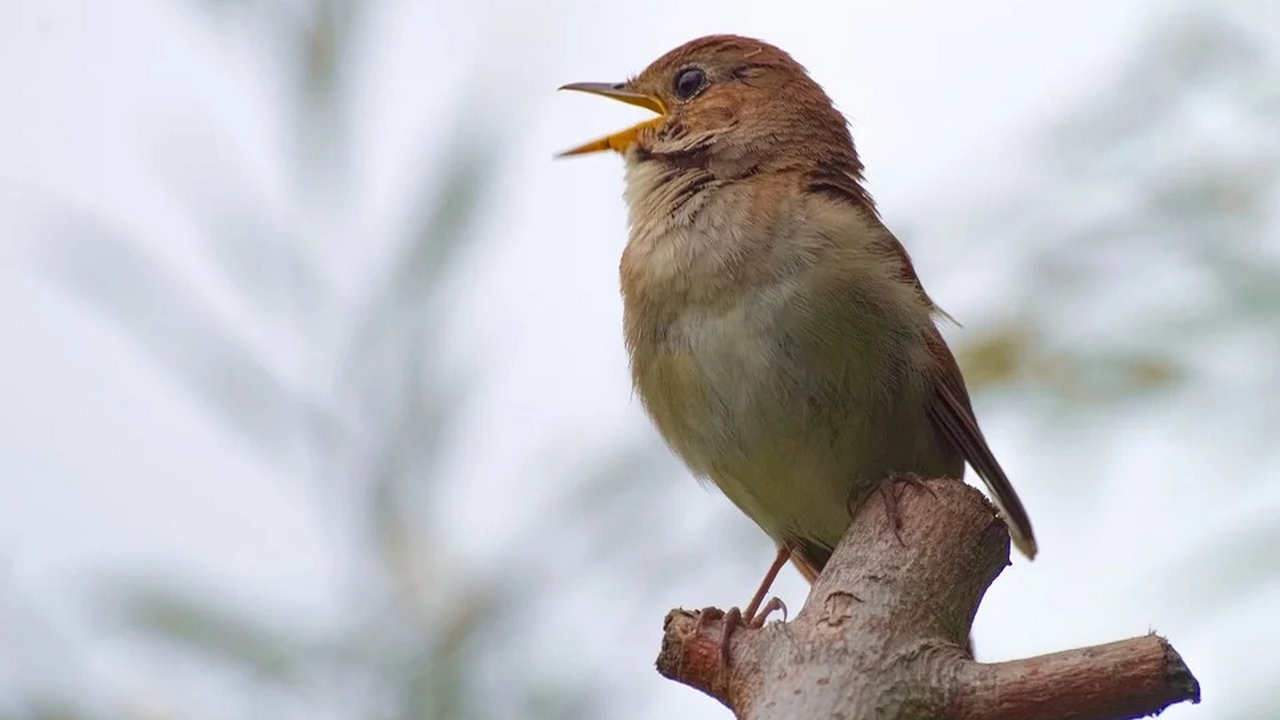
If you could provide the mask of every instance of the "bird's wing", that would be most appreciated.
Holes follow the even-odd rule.
[[[1034,558],[1037,548],[1027,513],[1006,475],[990,449],[978,425],[959,366],[936,327],[930,326],[927,341],[929,351],[934,360],[934,394],[928,409],[929,419],[939,434],[983,479],[1008,525],[1013,543],[1027,558]],[[820,164],[817,171],[810,173],[806,190],[826,195],[851,204],[879,222],[880,218],[874,204],[862,184],[861,165],[854,160],[853,165],[846,163]],[[885,238],[890,250],[899,260],[901,281],[911,285],[934,313],[949,318],[927,295],[905,248],[886,228]]]
[[[1030,520],[1012,485],[988,445],[979,427],[957,361],[935,328],[929,340],[929,350],[935,362],[935,394],[928,408],[928,417],[941,436],[958,451],[983,480],[994,497],[995,502],[1007,522],[1013,543],[1028,559],[1033,559],[1037,551]]]
[[[941,437],[954,448],[984,481],[1007,523],[1013,544],[1029,559],[1034,559],[1037,549],[1029,517],[1015,490],[987,443],[977,421],[961,371],[955,358],[936,327],[931,326],[926,340],[928,351],[934,362],[934,396],[929,403],[928,417]],[[905,248],[895,238],[890,241],[894,251],[901,259],[902,280],[911,284],[934,312],[946,316],[927,295]]]

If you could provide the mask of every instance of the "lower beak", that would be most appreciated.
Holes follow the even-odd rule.
[[[651,110],[664,116],[667,110],[661,100],[656,97],[628,90],[625,83],[612,84],[604,83],[571,83],[558,89],[583,92],[607,97]],[[622,153],[635,142],[638,134],[644,128],[654,126],[664,119],[659,117],[638,124],[629,128],[558,154],[557,157],[578,155],[610,150]]]

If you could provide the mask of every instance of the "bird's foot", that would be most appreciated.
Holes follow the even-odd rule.
[[[776,597],[772,597],[750,617],[745,617],[742,611],[737,607],[732,607],[726,612],[722,612],[723,626],[720,642],[721,671],[726,670],[730,663],[730,644],[732,636],[739,628],[758,629],[762,628],[770,615],[774,612],[780,610],[783,614],[783,621],[786,621],[788,610],[782,600]],[[702,624],[702,616],[699,616],[698,624]]]
[[[878,487],[884,501],[885,510],[899,543],[905,545],[901,533],[903,525],[902,519],[898,506],[902,496],[902,486],[908,486],[928,492],[932,496],[936,498],[936,494],[926,483],[922,477],[914,473],[906,472],[902,473],[895,473]]]
[[[719,669],[722,674],[727,670],[730,660],[730,643],[733,633],[740,628],[760,629],[773,612],[781,610],[785,622],[787,609],[784,603],[776,597],[765,600],[776,576],[791,556],[788,546],[782,545],[759,587],[744,611],[735,606],[726,612],[714,607],[705,608],[699,611],[693,628],[686,638],[698,635],[705,629],[708,623],[723,619],[723,627],[719,641],[720,658]]]

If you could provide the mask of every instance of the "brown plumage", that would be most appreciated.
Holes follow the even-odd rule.
[[[1030,559],[1037,551],[1027,514],[978,427],[960,371],[933,320],[940,312],[925,292],[904,248],[882,222],[863,181],[863,170],[845,120],[824,92],[788,54],[759,40],[723,35],[700,38],[669,52],[626,83],[566,85],[650,108],[659,117],[566,153],[615,150],[624,156],[631,235],[621,261],[625,332],[635,386],[662,436],[695,473],[712,481],[784,548],[809,581],[816,577],[851,521],[850,513],[885,479],[896,474],[961,477],[967,462],[986,483],[1009,525],[1015,545]]]

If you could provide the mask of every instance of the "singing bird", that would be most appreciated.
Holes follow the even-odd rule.
[[[864,185],[863,168],[844,118],[806,70],[781,49],[756,39],[720,34],[694,40],[660,57],[632,79],[619,83],[572,83],[561,88],[600,95],[654,111],[659,116],[561,155],[613,150],[625,160],[625,192],[630,232],[620,265],[626,345],[635,389],[662,437],[694,473],[711,481],[778,544],[779,554],[745,613],[750,624],[779,569],[790,559],[812,583],[852,522],[852,515],[886,479],[897,477],[961,478],[967,462],[985,482],[1009,527],[1014,545],[1030,559],[1037,553],[1028,515],[980,430],[958,365],[934,322],[942,313],[924,290],[905,249],[885,225]]]

